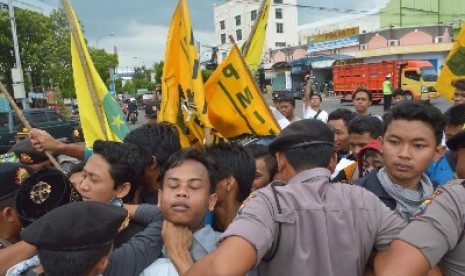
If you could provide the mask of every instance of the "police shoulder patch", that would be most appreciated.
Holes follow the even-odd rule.
[[[429,205],[436,197],[442,193],[441,191],[437,190],[435,190],[419,207],[417,211],[414,213],[413,217],[419,216],[423,214]]]
[[[250,200],[255,197],[255,194],[253,193],[251,194],[244,200],[242,204],[238,210],[237,214],[239,215],[243,214],[242,213],[243,208],[247,205]]]

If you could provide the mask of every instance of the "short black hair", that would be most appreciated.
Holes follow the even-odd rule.
[[[453,80],[451,83],[451,85],[457,89],[465,91],[465,79],[459,79],[457,80]]]
[[[357,93],[363,92],[367,94],[369,101],[372,101],[372,92],[369,90],[365,88],[358,88],[357,90],[353,92],[352,97],[353,101],[356,97]]]
[[[454,126],[465,125],[465,104],[459,104],[451,107],[444,113],[446,126]]]
[[[400,88],[395,89],[392,93],[392,98],[394,98],[398,96],[403,96],[401,97],[407,96],[407,92]]]
[[[206,147],[204,149],[207,155],[214,160],[217,165],[218,172],[217,173],[216,184],[220,181],[232,175],[236,180],[238,184],[238,193],[236,196],[236,200],[240,202],[244,201],[249,195],[251,192],[252,185],[256,172],[255,159],[241,146],[237,144],[223,142],[221,143],[213,144]]]
[[[15,204],[15,194],[13,193],[12,195],[7,198],[3,199],[5,200],[0,201],[0,211],[8,207],[12,207],[13,208]]]
[[[263,158],[267,170],[271,178],[278,172],[277,167],[277,162],[276,157],[272,155],[269,151],[268,146],[267,146],[260,144],[249,144],[244,147],[245,149],[253,158],[258,159]]]
[[[321,94],[317,93],[316,94],[312,94],[310,97],[310,99],[315,96],[319,97],[320,101],[321,102],[322,102],[322,98]]]
[[[177,128],[172,124],[165,122],[161,122],[157,124],[146,124],[131,131],[124,140],[124,143],[128,143],[136,145],[141,151],[141,157],[144,163],[144,167],[152,166],[153,160],[152,156],[156,157],[157,161],[161,167],[165,164],[170,156],[181,149],[179,134]]]
[[[442,141],[444,128],[445,128],[445,120],[444,116],[440,110],[434,106],[425,104],[425,103],[414,101],[405,101],[393,107],[390,112],[386,113],[383,117],[383,135],[385,134],[389,125],[395,120],[420,121],[424,122],[430,125],[433,129],[436,141],[436,146],[440,145]]]
[[[191,160],[198,162],[204,165],[208,172],[208,176],[210,187],[210,194],[214,194],[216,187],[216,175],[217,171],[216,166],[213,160],[208,157],[203,151],[197,149],[191,148],[179,150],[169,157],[167,161],[162,168],[159,175],[158,180],[160,184],[160,189],[163,190],[163,180],[165,175],[168,170],[175,168],[181,165],[184,161]]]
[[[383,125],[382,121],[378,118],[373,116],[357,116],[350,121],[348,130],[349,134],[359,134],[363,135],[365,133],[369,133],[372,138],[377,138],[383,135]]]
[[[38,254],[42,266],[46,275],[49,276],[60,276],[64,275],[71,276],[77,276],[88,275],[95,266],[101,259],[109,254],[113,244],[112,242],[103,246],[86,250],[74,251],[61,251],[49,250],[38,248]]]
[[[140,150],[137,146],[132,144],[98,140],[94,142],[93,149],[94,154],[100,154],[109,164],[109,172],[115,183],[115,189],[126,182],[131,183],[131,188],[129,193],[122,199],[126,203],[133,203],[135,190],[140,184],[141,178],[144,172],[144,166],[140,156]]]
[[[86,163],[85,161],[82,161],[77,164],[73,166],[72,166],[71,170],[66,173],[66,175],[68,178],[72,176],[73,174],[77,173],[82,172],[84,168]]]
[[[342,119],[347,127],[349,127],[349,122],[358,115],[355,114],[355,113],[348,109],[344,108],[339,108],[329,113],[328,117],[328,121]]]
[[[283,102],[287,102],[291,104],[294,108],[295,106],[295,100],[294,98],[289,96],[285,96],[285,97],[280,98],[279,103]]]
[[[300,172],[311,169],[316,168],[327,168],[330,162],[331,158],[335,152],[335,148],[331,145],[323,144],[318,144],[305,147],[301,147],[288,150],[284,151],[284,155],[285,155],[288,162],[293,167],[296,172]]]

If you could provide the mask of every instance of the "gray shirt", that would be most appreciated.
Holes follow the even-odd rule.
[[[461,184],[465,180],[454,180],[443,186],[439,186],[435,192],[420,207],[418,213],[414,215],[409,225],[403,230],[399,236],[400,239],[418,248],[422,252],[429,262],[432,268],[439,263],[444,275],[465,275],[465,241],[463,236],[465,227],[465,187]]]
[[[330,184],[329,179],[331,174],[329,170],[322,168],[317,168],[299,173],[289,181],[286,186],[276,188],[282,211],[279,215],[272,189],[270,185],[253,193],[249,202],[240,210],[239,214],[220,239],[232,236],[239,236],[250,242],[257,249],[257,263],[260,275],[323,275],[327,276],[338,275],[362,275],[366,264],[373,249],[385,250],[406,224],[401,218],[383,204],[376,196],[362,188],[351,185],[338,183]],[[260,261],[270,249],[278,232],[277,222],[282,223],[281,240],[275,257],[270,262]]]

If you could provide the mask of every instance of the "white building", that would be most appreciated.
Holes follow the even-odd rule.
[[[58,0],[12,0],[13,6],[20,9],[24,9],[29,10],[47,15],[47,16],[51,14],[53,11],[58,9]],[[8,9],[8,4],[9,0],[0,0],[0,8]]]
[[[214,16],[216,43],[219,45],[219,62],[227,55],[229,47],[229,35],[233,36],[239,46],[248,38],[258,14],[262,0],[229,0],[225,3],[214,7]],[[282,48],[291,46],[295,46],[299,44],[298,30],[297,32],[298,23],[297,0],[271,0],[271,4],[267,28],[266,40],[264,47],[264,56],[266,56],[270,49]]]

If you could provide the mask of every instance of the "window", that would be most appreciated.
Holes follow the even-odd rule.
[[[8,113],[0,113],[0,128],[4,127],[8,127]]]
[[[284,33],[284,28],[283,23],[276,23],[276,33]]]
[[[256,20],[257,16],[257,10],[253,10],[252,12],[251,10],[251,21],[252,21]]]
[[[30,115],[31,121],[31,123],[41,123],[48,122],[47,114],[44,112],[36,112],[32,113],[31,111],[31,117]]]
[[[235,17],[236,25],[236,26],[240,26],[241,24],[241,16],[239,15]]]
[[[223,30],[225,29],[225,21],[223,20],[221,21],[220,22],[220,29]]]
[[[281,48],[286,47],[286,43],[284,42],[276,42],[275,45],[276,47]]]
[[[63,119],[60,115],[55,112],[48,112],[49,118],[49,119],[51,122],[58,121],[63,121]]]
[[[275,18],[278,19],[283,19],[283,9],[279,8],[276,8],[275,13]]]
[[[226,44],[226,34],[221,34],[221,44]]]
[[[242,32],[239,28],[239,30],[236,30],[236,40],[238,41],[242,40]]]
[[[283,0],[273,0],[273,3],[276,4],[283,4]]]
[[[405,71],[405,76],[406,78],[418,81],[420,80],[420,74],[419,76],[418,72],[414,71]]]

